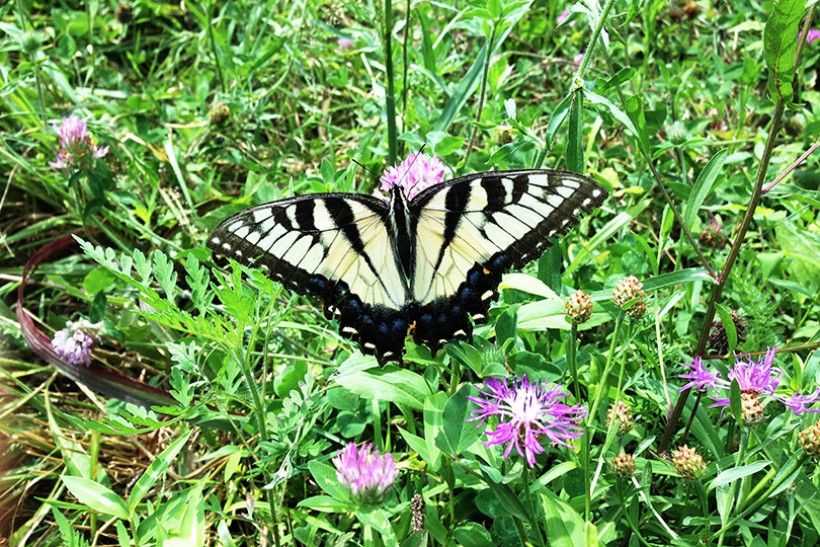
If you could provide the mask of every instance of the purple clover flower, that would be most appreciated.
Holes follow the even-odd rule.
[[[811,44],[815,41],[820,40],[820,29],[811,28],[808,32],[806,36],[805,40],[807,44]]]
[[[473,412],[472,420],[486,423],[491,416],[499,419],[495,429],[485,431],[488,437],[485,446],[507,445],[502,456],[507,459],[514,448],[520,456],[525,457],[529,466],[534,467],[536,456],[545,451],[540,441],[544,436],[555,445],[569,446],[568,441],[580,437],[583,429],[578,425],[587,413],[579,405],[568,405],[562,402],[569,395],[559,386],[547,388],[540,383],[532,383],[526,377],[514,378],[511,385],[507,379],[490,378],[485,381],[485,390],[480,391],[481,396],[468,398],[478,407]]]
[[[585,52],[579,52],[574,58],[572,62],[573,71],[574,70],[578,70],[580,67],[584,59]]]
[[[51,343],[54,350],[60,358],[70,365],[76,366],[81,365],[88,366],[91,361],[91,350],[100,341],[97,333],[101,327],[101,323],[93,324],[84,319],[75,322],[69,321],[64,328],[55,333]]]
[[[443,182],[446,176],[446,169],[440,158],[432,157],[422,153],[410,153],[400,164],[388,168],[380,178],[382,192],[388,192],[398,185],[407,199],[411,200],[422,191]]]
[[[354,41],[348,37],[339,37],[337,40],[337,45],[341,50],[345,50],[354,49],[355,45]]]
[[[92,159],[98,159],[107,155],[109,148],[97,146],[93,143],[85,121],[74,114],[63,119],[58,131],[59,137],[59,146],[55,160],[48,163],[53,169],[62,169],[75,166],[82,166],[86,164]]]
[[[561,26],[562,25],[569,19],[570,15],[571,15],[570,10],[566,9],[562,12],[562,13],[557,16],[556,20],[557,26]]]
[[[375,502],[380,500],[399,475],[392,454],[381,455],[373,448],[372,444],[367,442],[358,447],[354,442],[350,442],[337,455],[332,461],[337,470],[337,479],[339,483],[349,488],[354,496],[366,502]]]

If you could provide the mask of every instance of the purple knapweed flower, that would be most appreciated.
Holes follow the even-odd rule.
[[[805,40],[807,44],[811,44],[815,41],[820,40],[820,29],[811,28],[808,32],[806,36]]]
[[[60,358],[70,365],[81,365],[88,366],[91,361],[91,351],[99,340],[97,333],[102,327],[102,323],[91,323],[84,319],[75,322],[67,321],[65,328],[55,332],[51,342],[54,350]]]
[[[399,164],[388,168],[380,178],[382,192],[388,192],[394,187],[399,186],[407,199],[411,200],[425,189],[443,182],[446,176],[446,168],[439,158],[420,153],[411,153]]]
[[[534,467],[536,456],[545,451],[540,441],[544,436],[556,445],[570,446],[567,441],[580,437],[583,429],[578,425],[587,412],[578,405],[567,405],[561,401],[569,395],[558,386],[547,388],[539,383],[532,383],[525,377],[513,379],[511,386],[506,379],[490,378],[485,381],[485,390],[480,391],[481,396],[468,398],[479,407],[472,411],[473,419],[485,423],[492,417],[496,417],[499,421],[494,429],[485,431],[488,437],[485,446],[507,445],[502,456],[507,459],[514,448],[519,455],[525,458],[529,466]]]
[[[557,26],[560,26],[568,20],[571,14],[569,10],[565,9],[562,13],[557,16],[556,20]]]
[[[55,160],[49,163],[53,169],[63,169],[69,167],[87,165],[90,160],[104,157],[109,151],[108,147],[98,147],[93,143],[85,121],[74,114],[63,119],[58,131],[59,137],[59,146]]]
[[[353,495],[363,501],[372,502],[379,501],[398,476],[398,472],[392,454],[380,455],[368,441],[359,447],[353,442],[349,442],[337,455],[332,461],[337,470],[337,479],[339,483],[349,488]]]
[[[796,415],[807,413],[816,413],[820,412],[820,408],[808,408],[820,399],[820,387],[814,393],[807,395],[796,393],[789,396],[777,396],[778,400],[779,400]]]
[[[787,395],[775,393],[780,384],[781,370],[773,366],[777,348],[770,348],[762,358],[755,361],[751,357],[741,358],[736,356],[736,363],[728,372],[727,379],[721,378],[719,373],[709,371],[703,364],[700,357],[696,357],[689,365],[690,371],[678,377],[690,381],[679,389],[683,391],[692,388],[705,392],[711,390],[712,403],[708,406],[724,408],[730,405],[729,389],[733,380],[737,380],[741,395],[741,405],[744,415],[748,422],[753,423],[762,419],[766,400],[775,399],[797,414],[809,412],[820,412],[820,408],[814,409],[809,407],[820,400],[820,387],[814,393],[806,395],[798,393]]]
[[[688,364],[690,368],[689,372],[679,375],[680,379],[691,380],[679,389],[680,392],[690,389],[696,389],[700,391],[705,391],[709,388],[714,388],[720,379],[718,373],[714,372],[710,372],[702,362],[699,356],[694,358],[692,362]]]

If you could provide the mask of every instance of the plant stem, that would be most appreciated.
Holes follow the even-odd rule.
[[[585,496],[585,520],[590,522],[592,492],[590,490],[591,479],[590,474],[590,443],[593,432],[593,421],[597,413],[597,409],[600,403],[602,395],[606,390],[607,380],[611,367],[623,317],[623,313],[619,312],[614,329],[606,363],[602,373],[592,406],[588,415],[583,438],[582,439],[582,449]]]
[[[784,110],[784,101],[782,97],[777,100],[768,137],[755,179],[751,197],[724,265],[710,295],[695,355],[702,355],[705,350],[711,325],[715,315],[717,303],[721,296],[729,277],[731,271],[739,254],[760,199],[764,181],[775,143],[776,137],[780,129]],[[690,392],[691,388],[680,393],[676,404],[670,416],[659,445],[659,453],[667,450]],[[696,404],[692,412],[697,410]]]
[[[487,54],[484,62],[478,107],[476,115],[475,124],[472,129],[471,135],[468,143],[467,150],[463,164],[464,166],[468,161],[472,151],[475,139],[482,114],[486,97],[486,90],[488,79],[488,73],[492,55],[497,26],[495,20],[492,25],[491,33],[487,43]]]
[[[210,2],[207,8],[206,19],[207,17],[207,32],[212,51],[214,58],[215,66],[218,78],[220,84],[220,88],[223,93],[227,92],[224,76],[223,74],[212,26],[211,11],[214,2]]]
[[[576,404],[580,402],[580,387],[578,379],[578,375],[576,359],[576,348],[577,328],[577,324],[573,322],[571,325],[570,335],[569,335],[567,351],[567,361],[571,372],[573,388],[573,392],[576,400]]]
[[[409,39],[411,32],[410,28],[411,18],[411,0],[407,0],[406,9],[406,15],[404,33],[402,69],[403,73],[402,80],[402,98],[403,130],[407,114],[408,84],[407,74],[408,76],[408,51]]]
[[[385,67],[387,79],[387,87],[385,99],[388,139],[388,160],[391,165],[397,163],[398,151],[398,140],[396,118],[396,114],[394,74],[394,70],[392,54],[392,0],[384,0],[384,37]]]
[[[574,77],[576,87],[582,87],[582,76],[586,69],[592,54],[596,46],[598,39],[603,28],[609,13],[614,4],[614,0],[607,0],[607,1],[603,8],[600,16],[593,30],[593,33],[580,65]]]

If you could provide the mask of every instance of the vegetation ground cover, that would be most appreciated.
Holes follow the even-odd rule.
[[[816,3],[797,0],[721,3],[688,0],[403,2],[361,3],[313,0],[299,2],[17,1],[0,6],[1,125],[0,270],[0,535],[14,545],[541,545],[620,544],[815,545],[820,527],[818,391],[820,376],[818,180],[820,33],[812,27]],[[220,220],[254,204],[309,192],[374,192],[385,169],[420,150],[441,160],[452,175],[491,170],[546,167],[584,173],[609,192],[607,202],[530,265],[503,278],[500,297],[471,343],[452,342],[436,355],[409,340],[404,364],[380,366],[340,334],[319,306],[268,278],[262,270],[218,264],[204,243]]]

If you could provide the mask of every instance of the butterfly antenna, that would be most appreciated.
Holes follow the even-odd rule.
[[[421,146],[418,152],[414,153],[413,159],[407,169],[402,175],[396,183],[397,185],[402,182],[411,169],[416,160],[417,160],[424,150],[426,146],[426,143]]]
[[[351,160],[361,168],[363,169],[372,175],[372,176],[377,177],[378,175],[376,172],[366,166],[356,159],[355,158],[351,158]]]

